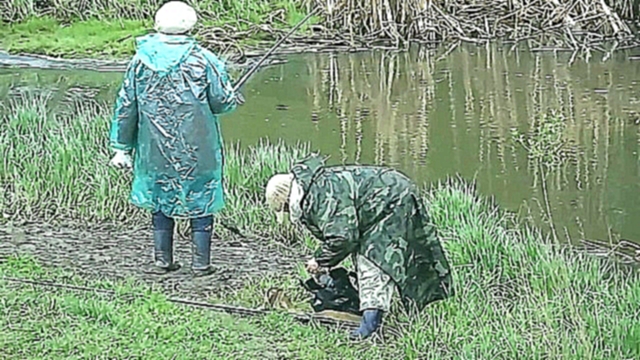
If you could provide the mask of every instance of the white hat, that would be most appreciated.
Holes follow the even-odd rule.
[[[290,193],[293,180],[293,174],[277,174],[270,178],[266,187],[265,196],[267,204],[271,210],[275,211],[278,223],[283,223],[285,212],[285,205],[289,200]]]
[[[189,5],[181,1],[171,1],[166,3],[156,12],[155,19],[155,30],[161,33],[168,34],[184,34],[193,28],[197,22],[198,18],[195,9]]]

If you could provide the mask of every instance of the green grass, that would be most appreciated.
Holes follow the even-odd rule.
[[[74,23],[70,26],[62,27],[58,21],[49,17],[33,18],[23,23],[0,28],[2,49],[12,53],[28,53],[43,54],[48,56],[73,58],[82,57],[105,58],[122,58],[134,53],[134,42],[132,38],[126,38],[131,35],[142,35],[145,29],[150,26],[147,22],[136,20],[104,21],[95,19]]]
[[[124,58],[134,53],[134,38],[150,31],[153,26],[153,20],[159,1],[124,0],[107,0],[90,2],[74,0],[59,0],[55,11],[34,8],[29,0],[14,0],[7,4],[0,5],[0,18],[5,24],[0,23],[0,47],[12,53],[30,53],[69,58]],[[225,36],[230,36],[263,25],[273,29],[291,28],[306,15],[306,6],[297,2],[286,0],[254,1],[243,1],[198,1],[196,7],[200,16],[200,21],[194,30],[196,39],[217,50],[222,50],[221,46],[230,46],[231,39],[219,39],[225,44],[220,44],[213,39],[211,29],[222,29]],[[260,40],[272,38],[271,32],[258,30],[236,39],[243,44],[254,44]],[[314,19],[300,29],[305,32]]]
[[[0,203],[0,212],[16,220],[36,217],[51,222],[63,221],[68,218],[83,219],[93,222],[108,222],[115,221],[122,226],[132,226],[148,220],[146,214],[127,202],[130,185],[130,174],[106,166],[113,154],[107,149],[111,107],[103,105],[97,109],[83,106],[67,113],[74,115],[53,114],[47,107],[49,99],[44,95],[20,97],[11,101],[1,116],[4,127],[0,137],[0,153],[4,161],[0,162],[0,183],[7,195]],[[229,185],[227,196],[227,207],[221,217],[266,238],[284,241],[305,241],[305,234],[285,226],[285,232],[275,232],[275,217],[264,208],[262,190],[273,171],[287,171],[294,160],[303,156],[308,147],[292,148],[281,143],[270,145],[266,143],[255,148],[241,149],[239,144],[229,146],[226,152],[226,180]],[[50,174],[49,178],[41,177],[43,173]]]
[[[134,283],[95,282],[96,287],[121,287],[124,292],[148,293],[149,299],[126,302],[26,288],[15,289],[0,281],[3,351],[8,357],[30,358],[48,355],[60,357],[126,356],[203,358],[212,352],[227,357],[244,345],[244,359],[280,351],[294,358],[333,358],[379,357],[417,359],[640,359],[640,275],[637,271],[550,242],[543,234],[503,211],[490,200],[479,196],[473,187],[458,178],[425,187],[424,196],[443,238],[445,250],[454,268],[456,297],[430,305],[418,318],[406,317],[395,302],[388,321],[402,332],[382,347],[366,345],[346,346],[342,332],[306,328],[279,316],[250,320],[233,319],[197,310],[186,310],[168,303],[161,294],[154,294]],[[77,116],[67,117],[48,113],[46,99],[29,97],[8,106],[2,119],[3,131],[0,136],[0,179],[5,195],[0,201],[0,212],[14,220],[33,218],[60,221],[78,219],[89,224],[100,221],[115,221],[121,224],[147,223],[149,218],[127,203],[129,180],[122,172],[106,167],[111,154],[107,150],[109,109],[76,108]],[[262,203],[262,190],[270,174],[286,170],[294,160],[309,152],[309,147],[264,143],[247,148],[229,147],[227,164],[229,203],[223,217],[267,238],[308,249],[314,242],[296,229],[275,227],[274,217]],[[276,285],[286,289],[300,308],[309,308],[292,274],[279,278],[256,279],[235,293],[221,294],[212,300],[257,307],[266,288]],[[69,282],[75,281],[21,257],[0,265],[2,275],[45,278],[50,277]],[[78,350],[72,337],[81,335],[88,340]],[[176,329],[175,338],[168,337],[169,329]],[[80,199],[85,206],[77,208]]]
[[[64,358],[69,359],[109,358],[182,359],[216,359],[220,358],[243,359],[304,359],[356,359],[363,355],[378,358],[392,352],[379,346],[346,346],[343,334],[333,329],[307,327],[279,313],[258,318],[238,318],[201,309],[185,307],[169,302],[164,295],[138,287],[134,284],[94,283],[95,287],[115,290],[118,295],[147,295],[143,298],[126,300],[103,295],[65,290],[47,290],[27,285],[18,287],[0,278],[0,355],[6,359]],[[28,259],[12,258],[0,265],[0,275],[45,278],[54,276]]]

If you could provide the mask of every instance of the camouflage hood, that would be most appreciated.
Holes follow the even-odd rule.
[[[344,166],[326,167],[324,159],[317,155],[312,155],[292,167],[291,171],[303,191],[300,203],[301,217],[300,221],[322,244],[315,256],[319,266],[334,267],[348,256],[363,255],[390,276],[397,286],[405,307],[415,304],[420,310],[431,302],[449,297],[452,293],[450,268],[439,240],[435,227],[431,222],[416,185],[404,175],[392,169],[373,166]]]
[[[301,206],[304,199],[304,195],[308,193],[308,190],[315,176],[322,172],[325,163],[324,159],[317,155],[312,155],[298,164],[294,165],[291,171],[294,175],[294,179],[292,184],[291,193],[289,199],[290,217],[291,221],[295,223],[300,222],[302,215],[303,215]]]
[[[307,193],[313,181],[313,179],[323,171],[325,164],[325,160],[318,155],[312,155],[298,163],[293,166],[291,171],[294,175],[296,181],[301,187],[304,193]]]

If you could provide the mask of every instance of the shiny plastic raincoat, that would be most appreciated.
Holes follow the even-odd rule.
[[[113,150],[133,151],[133,180],[130,199],[134,205],[153,212],[162,211],[165,215],[176,218],[195,218],[213,214],[224,208],[223,169],[224,161],[223,146],[218,115],[232,111],[237,106],[228,74],[222,62],[214,54],[200,46],[192,37],[178,35],[151,34],[136,39],[137,50],[126,71],[123,84],[118,93],[110,133],[110,145]]]

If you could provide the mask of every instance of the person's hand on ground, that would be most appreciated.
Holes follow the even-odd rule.
[[[132,161],[131,156],[124,151],[120,150],[116,150],[115,153],[114,157],[110,160],[109,164],[117,168],[124,168],[128,169],[132,168]]]
[[[313,258],[309,260],[306,265],[306,270],[310,273],[315,273],[319,272],[320,268],[317,262],[314,258]]]

